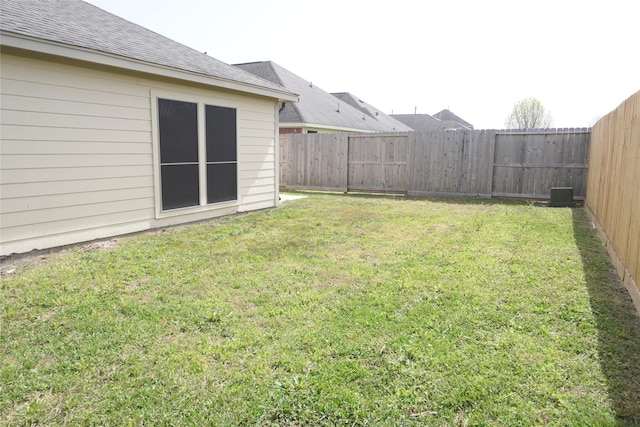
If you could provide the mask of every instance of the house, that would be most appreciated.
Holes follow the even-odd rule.
[[[440,131],[452,127],[453,123],[449,123],[439,120],[428,114],[394,114],[390,116],[415,130],[420,132],[433,131]]]
[[[48,248],[274,206],[278,199],[278,110],[283,103],[297,101],[296,93],[194,50],[80,0],[38,1],[0,0],[1,83],[0,130],[0,256]]]
[[[261,61],[234,65],[262,78],[282,86],[295,93],[299,94],[299,101],[294,104],[282,104],[280,111],[280,134],[295,133],[342,132],[393,132],[401,130],[394,127],[402,125],[394,121],[395,125],[356,108],[344,101],[323,90],[312,82],[307,81],[272,61]]]
[[[375,119],[392,131],[397,132],[408,132],[413,130],[412,128],[388,115],[370,104],[369,104],[352,94],[347,92],[343,92],[339,93],[332,93],[332,95],[362,112],[372,118]]]
[[[433,117],[442,121],[455,123],[461,129],[472,130],[474,126],[467,122],[447,109],[444,109],[439,112],[433,115]]]
[[[401,122],[417,131],[425,132],[426,131],[447,130],[458,129],[468,130],[473,129],[473,126],[468,123],[449,111],[450,110],[443,110],[434,116],[427,114],[393,114],[391,117]]]

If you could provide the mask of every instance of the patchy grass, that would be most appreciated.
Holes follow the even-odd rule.
[[[48,262],[22,265],[0,280],[0,423],[8,425],[436,425],[635,425],[640,419],[640,319],[612,270],[605,251],[581,209],[550,209],[512,202],[391,198],[310,194],[306,199],[288,202],[279,208],[121,239],[117,247],[72,249]]]

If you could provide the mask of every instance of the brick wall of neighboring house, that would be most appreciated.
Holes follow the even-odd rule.
[[[302,128],[280,128],[279,131],[280,134],[301,134],[302,132]]]

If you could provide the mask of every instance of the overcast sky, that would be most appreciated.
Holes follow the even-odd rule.
[[[640,1],[636,0],[509,0],[383,1],[365,0],[88,0],[92,4],[230,64],[271,60],[328,92],[349,92],[387,113],[435,113],[446,107],[478,128],[502,128],[515,102],[526,97],[537,97],[550,112],[557,127],[589,127],[601,116],[611,111],[640,88]]]

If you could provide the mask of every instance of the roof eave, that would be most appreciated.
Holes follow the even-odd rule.
[[[327,129],[334,130],[338,132],[349,132],[372,133],[377,133],[384,132],[386,131],[367,129],[346,127],[342,126],[329,125],[316,123],[296,122],[280,122],[279,125],[280,128],[310,128]]]
[[[294,102],[298,101],[298,95],[286,90],[280,91],[260,86],[188,71],[111,54],[94,50],[22,35],[0,30],[0,45],[78,60],[134,71],[192,82],[276,99],[283,102]]]

